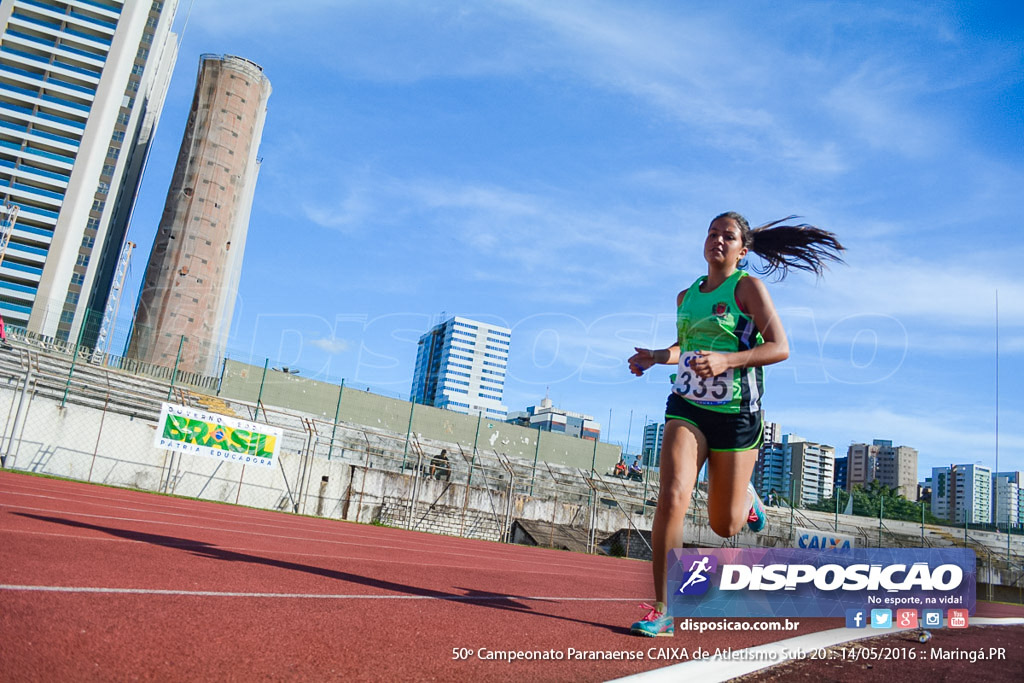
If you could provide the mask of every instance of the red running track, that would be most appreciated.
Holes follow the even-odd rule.
[[[838,620],[804,620],[796,632],[681,633],[674,639],[643,639],[628,635],[628,624],[640,615],[637,603],[650,597],[649,563],[442,536],[277,513],[0,471],[0,681],[107,680],[503,680],[528,677],[532,681],[602,681],[678,662],[647,658],[650,647],[745,647],[844,625]],[[478,651],[622,651],[644,656],[640,661],[506,661],[481,659]],[[464,661],[452,658],[455,649],[470,648],[476,653]]]

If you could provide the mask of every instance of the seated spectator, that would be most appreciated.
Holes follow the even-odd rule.
[[[631,463],[629,474],[630,478],[636,481],[642,481],[642,475],[643,469],[640,461],[640,457],[638,455],[632,464]]]
[[[430,476],[438,480],[443,479],[450,482],[450,469],[446,449],[442,449],[439,454],[433,457],[431,461]]]
[[[627,474],[627,466],[623,457],[620,456],[619,461],[615,464],[613,475],[619,477],[625,477]]]

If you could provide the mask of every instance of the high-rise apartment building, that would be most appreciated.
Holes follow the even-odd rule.
[[[202,55],[194,99],[165,206],[144,277],[128,352],[130,358],[165,366],[177,365],[182,371],[216,375],[222,361],[238,289],[250,214],[259,168],[258,152],[272,86],[259,65],[237,56]]]
[[[597,441],[600,437],[600,424],[596,422],[593,416],[561,409],[554,406],[550,398],[545,397],[539,406],[530,406],[524,411],[508,414],[506,419],[510,422],[514,421],[524,426],[549,432],[560,433],[579,438]]]
[[[0,310],[8,324],[23,326],[42,336],[91,342],[98,331],[176,56],[177,44],[171,30],[178,0],[1,0],[0,11],[0,193],[20,209],[0,271]]]
[[[766,498],[770,492],[775,491],[777,495],[788,497],[790,464],[789,454],[784,445],[781,424],[765,421],[764,426],[764,434],[753,476],[754,485],[762,499]]]
[[[1018,471],[998,472],[992,475],[992,522],[1002,528],[1018,526],[1020,518],[1020,507],[1019,503],[1022,480],[1022,473]]]
[[[952,521],[959,523],[965,522],[980,524],[988,523],[991,519],[991,494],[992,474],[990,468],[975,464],[962,464],[952,466],[952,476],[954,504],[954,517]]]
[[[952,481],[952,467],[934,467],[929,481],[931,485],[930,503],[931,513],[936,517],[947,520],[953,520],[954,492]]]
[[[848,491],[849,490],[848,481],[848,456],[844,456],[835,458],[835,487]]]
[[[651,422],[644,426],[642,448],[643,462],[646,468],[660,468],[661,454],[662,444],[664,436],[665,422]]]
[[[906,446],[893,446],[892,440],[876,440],[869,444],[850,444],[847,453],[847,489],[851,490],[854,485],[865,486],[874,481],[897,490],[898,494],[909,500],[916,499],[918,451]]]
[[[812,442],[793,434],[782,434],[778,424],[766,422],[766,433],[771,433],[774,441],[765,441],[760,449],[754,472],[754,485],[761,497],[765,498],[774,491],[778,498],[795,501],[799,507],[832,497],[834,492],[834,472],[835,452],[833,447]],[[768,430],[768,423],[773,427]]]
[[[510,329],[457,316],[437,325],[419,338],[410,400],[415,403],[425,404],[467,414],[477,414],[502,420],[506,418],[508,410],[502,403],[511,336]]]
[[[958,524],[966,523],[979,524],[990,523],[992,518],[992,502],[991,498],[993,478],[990,468],[976,464],[959,464],[946,467],[932,468],[931,510],[934,515]]]
[[[784,439],[787,447],[790,451],[790,460],[792,464],[795,487],[795,500],[804,505],[830,498],[834,495],[834,472],[835,450],[832,446],[809,442],[794,435],[787,435]]]

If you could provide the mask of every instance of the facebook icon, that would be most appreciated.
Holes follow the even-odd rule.
[[[848,609],[846,612],[846,628],[866,628],[866,610],[862,609]]]

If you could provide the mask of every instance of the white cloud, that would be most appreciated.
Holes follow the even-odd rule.
[[[311,345],[324,351],[330,354],[339,354],[346,351],[351,347],[347,340],[334,338],[319,338],[309,341]]]

